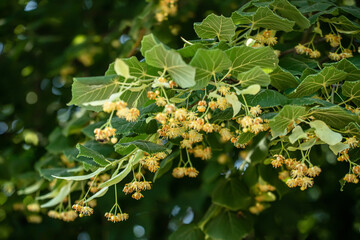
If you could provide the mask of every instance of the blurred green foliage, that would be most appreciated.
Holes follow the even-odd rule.
[[[183,223],[198,222],[211,203],[209,196],[216,186],[216,180],[220,173],[225,175],[223,166],[215,162],[198,167],[202,173],[200,178],[175,180],[168,174],[157,180],[152,191],[145,194],[146,200],[139,202],[132,201],[128,198],[120,199],[125,210],[130,209],[134,213],[128,221],[120,224],[111,224],[101,215],[113,205],[113,193],[109,193],[106,198],[99,200],[97,210],[93,216],[67,223],[48,218],[44,213],[40,224],[29,223],[32,214],[28,211],[16,211],[13,204],[33,202],[32,198],[17,194],[18,190],[30,185],[40,179],[34,171],[34,163],[42,157],[49,142],[49,135],[57,125],[64,127],[77,109],[65,105],[70,99],[70,87],[73,77],[102,75],[109,65],[117,57],[124,57],[137,54],[139,37],[151,31],[165,43],[173,47],[179,47],[182,43],[179,36],[189,39],[194,39],[193,22],[200,21],[211,12],[228,16],[234,10],[242,5],[247,1],[219,0],[212,1],[192,0],[180,1],[177,15],[161,23],[157,23],[154,17],[154,10],[157,5],[157,1],[127,0],[117,0],[51,1],[47,0],[31,1],[0,1],[0,70],[1,74],[0,131],[0,239],[165,239]],[[315,187],[305,192],[294,190],[286,194],[254,220],[255,230],[247,239],[360,239],[360,192],[358,187],[348,184],[341,193],[338,181],[347,170],[334,165],[336,160],[329,154],[327,149],[318,149],[312,153],[321,161],[328,163],[322,170],[328,174],[319,176]],[[60,142],[55,135],[55,145]],[[238,158],[237,152],[231,157]]]

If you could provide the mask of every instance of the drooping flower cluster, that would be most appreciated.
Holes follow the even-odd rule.
[[[58,212],[54,210],[50,210],[48,213],[48,216],[51,218],[62,220],[66,222],[70,222],[75,220],[78,216],[79,215],[75,212],[71,210],[62,212]]]
[[[351,50],[349,49],[343,49],[342,53],[331,52],[330,51],[328,56],[331,60],[335,61],[339,61],[346,58],[350,58],[353,57],[353,54]]]
[[[96,128],[94,131],[95,136],[95,140],[100,142],[102,143],[106,143],[110,141],[111,139],[111,142],[117,142],[117,140],[115,137],[116,133],[116,129],[111,127],[105,127],[104,129]],[[116,140],[113,140],[114,139]]]
[[[173,177],[178,178],[184,178],[182,177],[187,176],[193,178],[198,177],[196,176],[200,173],[193,167],[176,167],[178,168],[174,168],[172,172]]]
[[[326,42],[329,42],[330,44],[330,46],[334,47],[338,47],[340,45],[342,37],[340,35],[336,35],[331,33],[326,35],[325,36]]]
[[[291,188],[298,187],[302,190],[309,188],[307,187],[312,187],[314,183],[313,178],[317,176],[321,173],[321,168],[317,166],[312,166],[308,167],[305,163],[301,163],[294,158],[290,158],[286,159],[281,155],[274,155],[274,158],[271,163],[274,168],[282,167],[284,164],[287,170],[288,171],[283,171],[279,173],[279,179],[286,181],[287,186]],[[290,175],[289,173],[290,170]]]
[[[129,218],[129,215],[126,213],[118,213],[115,215],[116,214],[106,212],[105,215],[108,221],[114,222],[113,223],[125,221]]]
[[[72,208],[75,212],[79,212],[79,217],[88,216],[92,215],[93,213],[93,208],[87,206],[83,206],[81,203],[77,203],[73,205]]]
[[[271,193],[271,192],[276,190],[277,189],[273,186],[269,184],[263,183],[259,183],[255,185],[254,194],[255,194],[255,198],[256,204],[250,207],[249,206],[249,210],[252,214],[256,214],[257,215],[263,211],[267,206],[268,208],[268,204],[265,203],[268,201],[273,201],[275,197],[275,195]]]
[[[159,169],[159,164],[160,160],[164,159],[167,155],[167,154],[163,152],[159,152],[154,154],[148,155],[150,154],[145,154],[143,158],[140,161],[140,163],[141,165],[146,167],[149,171],[154,173],[155,172]]]
[[[275,45],[277,42],[277,37],[273,36],[276,34],[271,30],[266,30],[262,33],[264,34],[257,34],[255,37],[255,39],[256,43],[252,46],[254,47],[258,47],[266,45],[264,44],[271,46]]]
[[[318,58],[322,55],[321,54],[318,50],[314,50],[303,45],[299,43],[295,48],[297,54],[303,54],[307,55],[311,58]]]
[[[131,198],[138,200],[144,197],[141,191],[148,190],[152,189],[151,188],[151,182],[147,181],[132,181],[134,182],[127,183],[123,189],[124,194],[128,194],[133,193]]]

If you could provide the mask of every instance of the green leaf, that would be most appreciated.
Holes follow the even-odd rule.
[[[251,198],[246,187],[240,180],[236,178],[227,179],[220,182],[214,190],[212,194],[212,201],[216,204],[230,209],[235,211],[238,210],[245,210],[250,206],[251,202]]]
[[[302,5],[299,9],[300,12],[303,13],[317,12],[321,12],[326,10],[330,7],[335,5],[333,3],[319,2],[315,2],[314,4],[310,5]]]
[[[142,40],[141,43],[141,48],[140,50],[142,54],[142,56],[145,56],[145,53],[149,50],[155,46],[159,44],[161,44],[160,40],[157,38],[151,33],[152,34],[145,35]]]
[[[346,17],[343,15],[342,15],[338,17],[334,17],[330,19],[326,18],[322,18],[321,20],[325,22],[328,22],[332,24],[332,26],[334,26],[338,32],[348,34],[356,34],[360,33],[360,25],[357,23],[350,20]]]
[[[133,88],[129,90],[124,92],[120,97],[120,99],[126,102],[127,102],[128,106],[132,106],[136,101],[136,107],[140,108],[147,100],[148,102],[147,93],[150,89],[150,87],[145,86],[147,85],[142,85],[143,89],[142,87],[140,91],[132,91],[134,90]]]
[[[347,75],[345,79],[347,81],[355,81],[360,79],[360,69],[359,69],[351,62],[347,59],[342,59],[341,61],[333,63],[325,63],[324,66],[333,66],[337,68],[339,70],[341,70],[347,73]]]
[[[308,97],[303,97],[301,98],[294,98],[288,99],[288,103],[286,104],[293,105],[299,105],[303,106],[314,105],[319,105],[329,107],[333,106],[335,105],[327,101],[321,99]]]
[[[243,25],[252,24],[252,28],[260,28],[260,27],[274,30],[278,30],[288,32],[292,30],[295,22],[279,16],[267,7],[259,7],[256,12],[250,13],[246,12],[246,13],[238,11],[234,12],[231,17],[235,24],[245,24]]]
[[[191,87],[195,85],[195,68],[186,64],[182,59],[180,54],[173,50],[166,50],[162,44],[158,44],[146,52],[145,57],[148,64],[154,67],[162,68],[170,74],[173,79],[179,86],[183,88],[187,88]]]
[[[256,134],[249,132],[245,132],[247,133],[242,132],[238,137],[238,139],[237,143],[240,144],[245,144],[249,142],[255,135]]]
[[[300,11],[293,5],[291,4],[286,0],[276,0],[270,5],[273,7],[273,11],[277,12],[279,15],[288,19],[295,21],[296,24],[300,27],[304,29],[306,29],[310,27],[310,23],[308,19],[302,15]]]
[[[243,94],[256,95],[261,89],[260,85],[256,84],[254,84],[249,86],[245,89],[239,90],[238,89],[237,94]]]
[[[76,147],[79,151],[78,157],[82,156],[84,157],[91,158],[97,163],[101,166],[104,166],[108,164],[109,162],[103,155],[91,149],[80,144],[77,144]]]
[[[151,154],[152,153],[160,152],[168,150],[167,149],[167,148],[161,145],[153,143],[153,142],[142,140],[134,140],[134,141],[123,143],[117,143],[120,145],[125,147],[133,145],[146,152]]]
[[[125,77],[125,79],[128,79],[130,76],[129,66],[123,60],[119,58],[118,57],[115,61],[114,65],[114,69],[117,75],[119,75]]]
[[[225,51],[228,56],[232,62],[232,64],[229,70],[231,70],[231,74],[237,76],[241,73],[249,70],[257,66],[261,68],[265,68],[274,69],[276,68],[278,63],[278,59],[273,50],[269,47],[255,48],[244,46],[239,47],[237,46]]]
[[[347,74],[343,71],[339,70],[332,66],[328,67],[326,67],[320,72],[316,74],[310,75],[307,76],[291,94],[289,94],[289,97],[299,97],[308,96],[314,93],[320,89],[325,88],[330,85],[336,83],[340,82],[345,79],[346,75]]]
[[[358,81],[345,81],[343,85],[342,86],[342,94],[345,96],[350,98],[355,104],[359,105],[360,99],[360,80]]]
[[[231,62],[227,55],[222,51],[218,49],[209,50],[207,49],[198,49],[198,50],[193,58],[190,63],[190,65],[196,68],[196,73],[195,78],[196,84],[192,89],[198,90],[203,88],[207,86],[208,82],[213,75],[214,77],[216,73],[220,73],[224,70],[227,69],[231,66]]]
[[[276,116],[269,121],[269,124],[273,138],[280,136],[286,135],[288,126],[294,125],[296,120],[300,117],[306,114],[306,108],[301,106],[287,105],[276,115]]]
[[[288,99],[287,97],[277,91],[271,90],[261,90],[260,92],[255,95],[246,95],[246,101],[249,107],[250,106],[255,106],[259,105],[261,108],[265,108],[279,106],[279,105],[283,106],[287,103]]]
[[[302,75],[303,71],[307,68],[317,68],[318,64],[319,63],[315,60],[307,58],[300,56],[292,57],[289,56],[281,58],[279,65],[284,69],[285,69],[294,75]]]
[[[129,69],[129,74],[134,77],[141,79],[145,79],[146,78],[147,70],[147,66],[145,62],[139,62],[137,58],[134,55],[133,57],[125,59],[122,60],[128,65]]]
[[[268,86],[270,83],[270,79],[269,75],[264,72],[260,67],[256,66],[255,67],[245,72],[240,73],[237,77],[237,80],[239,80],[239,84],[243,87],[249,86],[254,84],[258,84],[261,86]]]
[[[294,144],[297,140],[305,138],[307,138],[307,134],[305,133],[301,127],[302,126],[297,126],[292,130],[292,134],[289,136],[289,140],[291,144]]]
[[[345,144],[341,142],[338,143],[334,145],[330,145],[329,147],[334,154],[336,155],[340,152],[344,150],[349,148],[349,145],[347,144]]]
[[[63,177],[59,176],[52,175],[52,177],[56,178],[57,179],[63,179],[69,181],[73,180],[74,181],[80,181],[84,180],[89,179],[99,174],[105,170],[105,168],[98,168],[97,170],[91,173],[86,175],[76,176]]]
[[[317,139],[315,138],[314,138],[307,140],[302,143],[297,147],[291,147],[293,146],[288,147],[288,150],[291,151],[295,151],[300,150],[305,151],[309,149],[315,145],[317,141]]]
[[[188,45],[180,49],[176,50],[183,58],[191,58],[196,54],[197,50],[201,48],[205,48],[205,45],[204,45],[200,43],[195,43],[191,45]]]
[[[241,105],[242,105],[238,98],[235,94],[227,94],[225,97],[226,101],[231,104],[231,105],[233,109],[233,117],[237,115],[240,111],[241,109]]]
[[[139,150],[133,155],[132,156],[129,161],[125,168],[119,173],[115,175],[114,175],[107,181],[99,185],[99,188],[102,188],[111,186],[118,183],[124,179],[131,171],[132,167],[138,163],[142,157],[143,156],[143,152]]]
[[[205,226],[204,230],[207,235],[214,239],[233,240],[238,240],[242,239],[248,235],[252,231],[252,227],[253,223],[249,215],[245,217],[236,215],[236,214],[226,210],[222,212],[214,218],[211,219]]]
[[[71,188],[72,182],[69,182],[69,183],[61,188],[56,196],[49,201],[41,205],[41,208],[46,208],[55,206],[64,200],[67,195],[69,195]]]
[[[18,191],[18,195],[28,195],[34,193],[34,192],[38,191],[44,182],[44,180],[42,179],[38,181],[37,181],[33,184],[25,188]]]
[[[285,90],[289,88],[295,88],[298,86],[299,82],[297,78],[292,74],[286,70],[285,70],[278,66],[275,70],[270,73],[271,84],[270,82],[270,84],[279,90]]]
[[[84,79],[79,78],[75,78],[72,87],[72,100],[68,104],[69,106],[73,104],[84,108],[88,110],[98,111],[102,111],[102,106],[95,106],[87,105],[87,103],[102,100],[106,100],[113,94],[119,91],[119,85],[116,76],[109,76],[105,77],[96,77],[89,80],[84,81]]]
[[[173,160],[181,153],[179,152],[181,151],[177,150],[168,155],[164,160],[162,160],[160,164],[160,168],[156,171],[154,176],[153,178],[153,182],[156,182],[154,181],[162,176],[171,169],[173,162]]]
[[[210,14],[200,23],[195,23],[194,25],[194,29],[197,35],[202,39],[213,38],[217,37],[220,40],[231,41],[231,40],[235,34],[235,31],[236,27],[233,22],[231,18],[229,18],[222,16],[218,16],[214,14]]]
[[[200,230],[198,226],[194,224],[186,224],[182,225],[174,232],[169,236],[169,240],[204,240],[205,238],[205,237],[204,233]]]
[[[315,129],[315,133],[318,138],[324,142],[329,145],[334,145],[342,141],[342,135],[331,130],[326,123],[320,120],[316,120],[311,122],[310,121],[310,126]]]
[[[114,146],[116,152],[122,155],[126,155],[128,154],[136,148],[136,146],[134,145],[129,145],[125,147],[119,143],[124,143],[131,142],[135,140],[140,140],[138,139],[144,140],[147,136],[147,134],[142,134],[134,137],[124,137],[120,139],[118,143]]]
[[[354,114],[349,111],[346,110],[336,105],[335,106],[329,107],[319,107],[313,108],[310,114],[315,117],[315,118],[323,121],[328,125],[332,127],[334,127],[338,129],[342,129],[346,127],[349,123],[354,122],[358,122],[358,117]]]
[[[86,203],[96,198],[102,197],[103,196],[107,193],[108,189],[108,187],[105,187],[101,189],[93,195],[85,200],[84,203]]]

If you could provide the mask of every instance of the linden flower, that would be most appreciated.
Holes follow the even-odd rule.
[[[217,104],[219,109],[222,110],[224,110],[229,107],[229,105],[227,101],[224,97],[219,97],[217,100]]]
[[[257,42],[262,43],[266,42],[265,41],[265,37],[263,35],[257,34],[254,38]]]
[[[132,198],[136,200],[139,200],[144,197],[143,194],[142,194],[139,192],[134,192],[136,193],[132,194]]]
[[[306,47],[303,45],[299,43],[297,46],[295,46],[296,53],[300,54],[304,54],[307,47]]]
[[[131,122],[133,122],[137,120],[140,115],[140,111],[136,108],[131,108],[129,111],[128,115],[126,117],[126,121]]]
[[[116,109],[116,110],[120,110],[127,107],[127,103],[123,101],[117,101],[116,103],[115,101]]]
[[[176,108],[174,104],[167,104],[165,107],[165,112],[167,113],[171,113],[175,112]]]
[[[356,167],[355,165],[352,169],[353,173],[357,175],[360,175],[360,167],[358,164]]]
[[[105,102],[103,105],[103,111],[109,113],[110,113],[116,109],[116,103],[112,102]]]
[[[321,55],[321,53],[317,50],[313,51],[311,51],[310,55],[309,53],[310,58],[319,58]]]
[[[258,105],[254,107],[252,107],[250,108],[250,112],[253,116],[257,116],[262,113],[261,107]]]
[[[240,121],[240,125],[241,123],[242,128],[247,128],[253,125],[253,121],[251,117],[247,116],[243,117]]]
[[[187,114],[187,109],[183,108],[179,108],[181,109],[177,109],[175,112],[175,119],[180,120],[178,121],[182,121],[186,120]]]
[[[167,121],[168,119],[167,120],[167,115],[163,113],[158,113],[155,117],[156,120],[160,123],[164,125]]]
[[[272,166],[275,168],[281,167],[283,165],[283,161],[282,161],[278,159],[273,159],[271,162]]]
[[[192,147],[192,142],[190,140],[186,139],[185,139],[180,142],[181,148],[186,148],[191,149]]]
[[[336,61],[337,61],[341,60],[341,56],[339,54],[332,52],[330,52],[328,56],[331,60]]]
[[[221,86],[217,91],[222,95],[224,96],[229,92],[230,88],[225,86]]]
[[[198,112],[205,112],[206,111],[206,107],[204,106],[198,106],[197,108]]]
[[[302,191],[308,188],[308,187],[312,187],[314,183],[312,178],[307,177],[303,177],[299,179],[298,182],[298,186],[300,186],[300,188]]]
[[[267,38],[271,37],[272,31],[273,30],[266,30],[263,32],[263,36],[266,38]]]
[[[277,42],[277,37],[270,37],[266,39],[265,42],[266,44],[272,46],[276,44]]]
[[[217,107],[217,103],[214,101],[210,101],[209,104],[209,108],[214,111]]]
[[[289,176],[289,171],[284,170],[284,171],[279,172],[278,177],[280,180],[284,180],[288,178],[290,175]]]
[[[351,174],[346,174],[344,178],[342,179],[346,181],[346,182],[353,183],[357,184],[359,181],[359,179],[355,176],[357,175]]]
[[[172,176],[176,178],[183,178],[185,175],[185,173],[187,169],[183,167],[176,167],[178,168],[174,168],[172,172]]]
[[[341,39],[342,39],[340,35],[335,35],[330,33],[330,34],[325,35],[326,42],[330,42],[330,44],[332,47],[336,47],[340,45],[340,43]]]
[[[147,97],[151,100],[155,100],[156,98],[156,94],[152,91],[148,91],[147,93]]]
[[[155,102],[157,106],[162,107],[166,105],[167,103],[165,98],[163,97],[156,97],[156,101]]]
[[[126,107],[118,110],[117,109],[116,115],[120,118],[126,118],[126,117],[128,114],[130,109]]]
[[[310,168],[307,170],[307,175],[311,177],[315,177],[319,175],[321,172],[321,168],[317,166],[314,166]]]
[[[231,132],[228,128],[222,128],[219,132],[219,133],[221,136],[221,140],[225,142],[230,140],[232,137],[233,136]]]
[[[212,124],[208,123],[206,123],[202,128],[202,130],[206,132],[206,133],[210,133],[213,132],[214,128]]]
[[[194,130],[191,130],[187,133],[189,134],[188,137],[190,141],[194,143],[199,142],[201,142],[203,139],[203,135]]]
[[[195,168],[191,167],[187,168],[186,167],[185,175],[192,178],[198,177],[197,176],[199,173]]]
[[[293,188],[297,186],[298,184],[296,179],[292,178],[291,178],[286,181],[286,185],[290,188]]]

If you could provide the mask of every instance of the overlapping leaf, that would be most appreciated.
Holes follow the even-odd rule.
[[[235,31],[236,27],[233,22],[231,18],[229,18],[222,16],[218,16],[214,14],[210,14],[200,23],[195,23],[194,25],[194,29],[198,36],[203,39],[212,38],[216,37],[220,40],[230,41],[235,34]]]
[[[310,23],[308,19],[302,15],[300,11],[293,5],[291,4],[286,0],[276,0],[270,5],[274,8],[272,10],[276,12],[283,17],[295,21],[296,24],[302,28],[306,29],[310,27]]]
[[[252,24],[252,28],[256,28],[260,27],[275,30],[279,30],[283,31],[288,32],[292,30],[295,23],[294,21],[291,21],[276,14],[271,10],[267,7],[260,7],[255,11],[257,12],[250,13],[246,13],[238,11],[233,13],[232,16],[231,16],[235,24]]]
[[[182,59],[180,54],[174,50],[167,50],[162,44],[158,44],[146,52],[145,55],[148,64],[154,67],[161,68],[168,72],[176,83],[183,88],[187,88],[195,86],[195,68],[186,64]]]
[[[215,73],[220,73],[224,70],[229,68],[231,66],[231,62],[227,55],[222,51],[218,49],[209,50],[205,49],[198,49],[198,50],[193,58],[190,63],[191,66],[196,67],[196,74],[195,78],[196,84],[192,89],[200,89],[206,86],[211,77],[215,77]]]
[[[319,89],[324,88],[332,84],[340,82],[345,79],[346,75],[347,75],[346,72],[337,69],[333,66],[329,66],[331,67],[326,67],[320,72],[318,74],[308,75],[300,84],[290,95],[289,93],[289,97],[301,97],[308,96],[314,93],[319,90]]]

